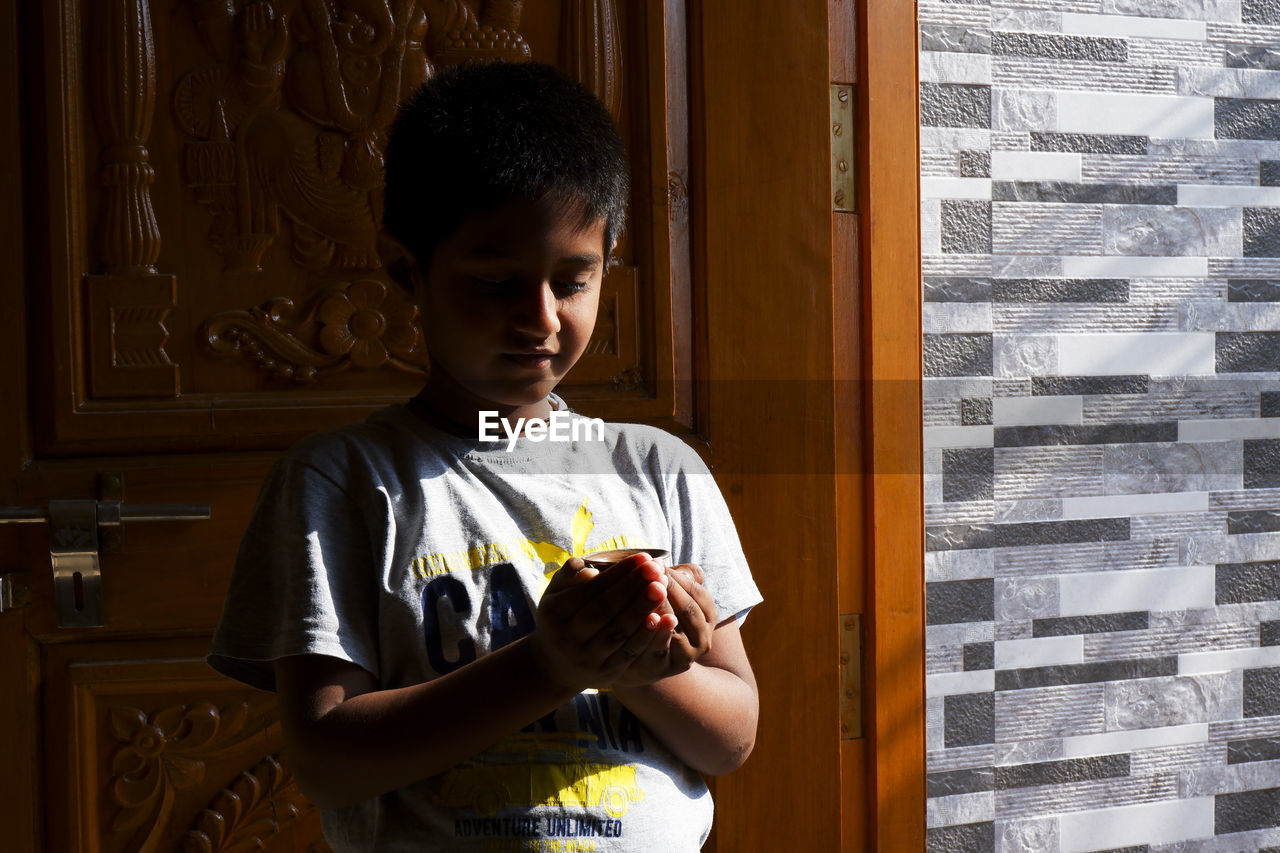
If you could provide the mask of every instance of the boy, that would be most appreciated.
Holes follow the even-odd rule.
[[[552,390],[585,350],[594,324],[602,278],[626,211],[626,164],[620,139],[606,110],[587,90],[554,69],[533,63],[440,70],[404,107],[387,145],[385,226],[391,274],[416,292],[431,361],[430,377],[419,396],[350,427],[310,438],[284,456],[267,479],[244,540],[209,662],[221,672],[279,694],[286,756],[303,790],[323,811],[326,836],[335,850],[496,850],[697,851],[711,828],[711,803],[701,775],[736,769],[753,747],[758,704],[755,684],[738,632],[738,621],[760,600],[723,501],[696,454],[662,431],[631,424],[581,431],[569,442],[540,441],[532,431],[509,442],[480,441],[477,424],[494,411],[513,432],[521,419],[576,418]],[[621,548],[664,549],[672,554],[673,569],[641,553],[599,570],[580,558]]]

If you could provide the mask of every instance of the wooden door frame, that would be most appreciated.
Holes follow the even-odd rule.
[[[703,424],[708,424],[712,461],[767,599],[744,634],[761,679],[761,733],[754,756],[740,772],[716,782],[718,809],[740,820],[716,826],[717,850],[798,849],[918,853],[925,848],[925,749],[921,315],[919,225],[916,15],[912,0],[710,0],[697,6],[693,23],[695,273],[704,286],[705,349],[697,363],[708,382]],[[856,214],[832,212],[829,103],[831,83],[853,84],[858,130]],[[839,627],[842,614],[862,614],[863,738],[840,740]],[[743,282],[752,282],[749,305],[743,301]],[[809,778],[802,791],[781,789]]]
[[[27,327],[26,281],[30,263],[25,224],[26,172],[23,73],[25,54],[20,0],[0,1],[0,89],[17,97],[0,99],[0,121],[9,131],[0,136],[0,257],[6,258],[8,287],[4,311],[0,315],[0,397],[8,403],[0,408],[0,471],[17,472],[31,457],[31,442],[27,422]],[[0,718],[20,721],[19,730],[33,734],[29,741],[11,735],[0,744],[0,822],[16,851],[43,850],[41,817],[37,807],[40,788],[40,721],[38,711],[38,685],[26,676],[34,670],[34,652],[26,636],[21,610],[0,614],[0,672],[12,674],[10,688],[0,692]],[[20,530],[0,528],[0,573],[29,573],[49,567],[21,565]],[[14,505],[20,496],[17,478],[0,478],[0,505]]]

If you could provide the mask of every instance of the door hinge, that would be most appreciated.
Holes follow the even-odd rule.
[[[23,608],[31,602],[29,577],[22,573],[9,573],[0,575],[0,613]]]
[[[856,203],[854,174],[855,156],[854,90],[850,84],[830,84],[831,186],[833,209],[838,212],[854,212]]]
[[[839,630],[840,654],[840,710],[841,740],[857,739],[863,737],[863,719],[862,715],[863,695],[861,648],[862,614],[841,614]]]

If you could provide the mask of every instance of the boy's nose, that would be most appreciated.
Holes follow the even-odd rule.
[[[545,338],[559,331],[560,325],[557,310],[557,299],[550,281],[542,281],[535,287],[531,287],[519,304],[516,319],[517,329],[523,333],[541,338]]]

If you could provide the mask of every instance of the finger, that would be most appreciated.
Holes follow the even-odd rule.
[[[607,586],[589,602],[585,602],[575,618],[575,630],[588,637],[609,629],[610,625],[619,624],[610,636],[615,636],[621,630],[625,636],[616,638],[619,644],[649,612],[657,608],[666,599],[666,586],[659,566],[651,561],[636,567],[634,571],[614,578],[611,586]],[[605,576],[612,568],[591,583],[604,587]]]
[[[611,654],[627,643],[639,631],[651,632],[664,624],[669,624],[675,617],[669,617],[665,623],[662,614],[656,612],[655,598],[665,602],[665,589],[660,583],[652,582],[641,593],[586,639],[587,643],[601,650],[602,654]],[[599,614],[582,612],[575,626],[575,631],[593,623]]]
[[[719,624],[718,612],[713,597],[710,592],[705,586],[698,584],[688,591],[702,611],[705,619],[709,625],[714,626]]]
[[[666,662],[668,674],[677,674],[688,670],[694,661],[701,656],[700,650],[690,643],[686,635],[674,631],[669,645]]]
[[[678,631],[685,636],[694,647],[701,648],[708,642],[713,623],[708,621],[702,607],[694,597],[687,592],[681,584],[675,584],[667,591],[672,609],[678,621]]]
[[[704,575],[700,567],[695,564],[680,564],[672,569],[672,576],[676,577],[680,585],[697,603],[702,610],[706,621],[713,625],[718,624],[717,611],[713,598],[702,582]]]
[[[609,670],[639,668],[653,678],[665,668],[665,662],[672,636],[672,625],[658,618],[653,627],[646,626],[633,633],[606,661],[606,666]]]
[[[701,584],[705,583],[705,574],[702,569],[698,564],[690,563],[683,563],[670,567],[669,571],[678,576],[683,576],[684,579],[691,580],[696,584]]]
[[[606,669],[611,670],[628,666],[633,661],[644,653],[657,636],[656,626],[657,620],[651,621],[645,618],[640,626],[631,632],[606,659]]]
[[[580,558],[570,558],[561,565],[552,575],[548,587],[548,591],[562,588],[575,579],[587,579],[598,574],[598,570],[586,567],[585,562]]]

